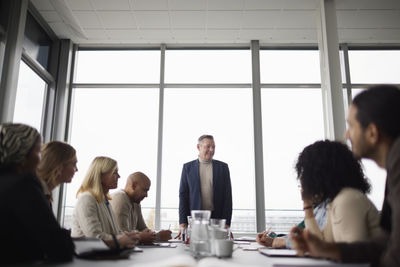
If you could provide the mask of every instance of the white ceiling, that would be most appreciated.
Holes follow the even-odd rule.
[[[67,38],[78,44],[219,44],[248,44],[250,40],[260,40],[261,44],[317,43],[316,17],[319,0],[32,0],[33,4],[58,37]],[[340,42],[355,43],[395,43],[400,44],[400,0],[336,0],[337,17]]]

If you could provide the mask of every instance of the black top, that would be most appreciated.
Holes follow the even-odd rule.
[[[0,212],[1,216],[0,223],[0,257],[1,263],[13,263],[35,261],[71,261],[74,251],[74,246],[69,231],[61,228],[55,218],[49,206],[38,178],[33,175],[27,174],[21,175],[8,171],[2,170],[0,173]]]

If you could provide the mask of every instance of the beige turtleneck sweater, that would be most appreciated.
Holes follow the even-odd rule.
[[[209,161],[203,160],[199,158],[199,173],[200,177],[201,195],[201,209],[204,210],[208,210],[212,211],[214,210],[213,201],[213,177],[212,160]]]

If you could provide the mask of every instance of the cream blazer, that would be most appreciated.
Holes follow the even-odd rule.
[[[321,232],[314,218],[305,218],[305,226],[310,232],[316,235],[321,239],[330,242],[349,242],[366,241],[381,234],[380,221],[379,213],[374,205],[365,194],[358,190],[351,188],[343,188],[334,199],[327,207],[327,221],[325,226]]]
[[[94,237],[104,239],[112,239],[112,234],[116,235],[120,233],[120,231],[116,222],[114,214],[110,204],[108,209],[105,202],[100,203],[94,198],[90,192],[84,192],[79,195],[73,214],[73,222],[71,236],[74,237]]]

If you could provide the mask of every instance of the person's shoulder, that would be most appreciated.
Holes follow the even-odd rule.
[[[219,165],[226,167],[228,167],[228,164],[222,161],[213,159],[214,164]]]
[[[26,189],[28,190],[32,190],[35,188],[42,189],[41,185],[39,180],[35,175],[26,173],[24,174],[19,174],[11,172],[5,172],[1,174],[0,182],[1,192],[7,193],[8,192],[15,192],[15,188],[19,191]]]
[[[184,163],[184,167],[188,167],[193,165],[197,163],[196,162],[199,160],[197,159]]]
[[[126,194],[123,190],[119,190],[111,194],[111,197],[112,199],[117,198],[121,198],[125,196]]]
[[[368,198],[367,197],[364,193],[359,190],[354,188],[346,187],[341,190],[336,196],[332,203],[334,205],[345,205],[354,204],[362,202],[368,202]]]
[[[84,192],[83,192],[78,195],[78,202],[97,202],[94,196],[88,191]]]
[[[110,203],[116,205],[127,202],[130,202],[129,198],[125,191],[121,190],[119,190],[110,195],[111,196]]]

